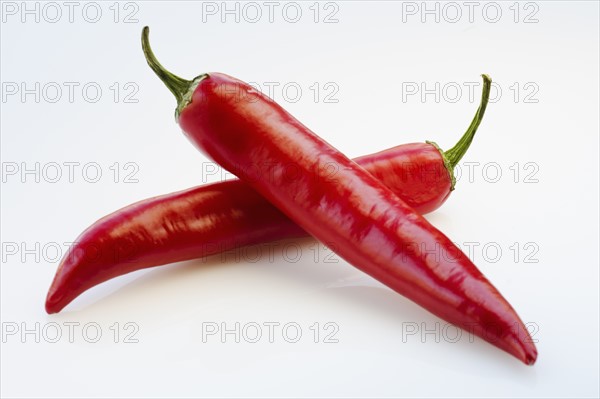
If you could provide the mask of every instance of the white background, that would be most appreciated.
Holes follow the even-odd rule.
[[[1,392],[5,397],[146,396],[156,397],[221,396],[599,397],[598,266],[599,8],[597,2],[477,3],[471,22],[466,4],[426,3],[437,14],[424,14],[422,2],[340,2],[320,5],[316,23],[313,2],[298,3],[303,16],[294,24],[295,10],[278,3],[270,23],[267,7],[259,1],[262,19],[252,24],[256,10],[239,3],[239,23],[233,14],[221,22],[222,3],[210,3],[216,15],[203,14],[202,2],[98,3],[103,15],[94,24],[96,6],[77,3],[70,23],[67,5],[51,5],[26,3],[40,14],[24,14],[21,2],[3,2],[1,45],[2,264],[1,269],[1,315],[3,332],[17,324],[19,333],[2,337]],[[457,140],[473,117],[480,94],[480,73],[488,73],[498,85],[473,146],[463,161],[461,178],[449,201],[428,219],[458,243],[478,245],[470,256],[535,330],[540,358],[529,368],[492,346],[464,335],[456,344],[445,323],[333,256],[311,239],[302,241],[300,261],[292,262],[294,243],[275,247],[273,260],[256,248],[233,256],[166,266],[115,279],[85,293],[58,315],[45,315],[44,298],[58,264],[56,247],[73,240],[95,220],[134,201],[221,178],[205,173],[209,162],[188,143],[173,120],[174,98],[145,64],[140,44],[141,27],[150,25],[153,49],[166,68],[188,79],[206,71],[221,71],[253,83],[277,82],[274,98],[309,127],[351,157],[409,142],[433,140],[447,150]],[[263,337],[257,344],[229,335],[202,336],[208,322],[227,327],[263,325]],[[287,323],[298,323],[303,333],[298,343],[288,343],[280,328]],[[82,332],[82,325],[93,322],[102,328],[101,340],[93,344]],[[37,327],[54,337],[57,322],[63,336],[58,343],[20,331]],[[136,343],[125,343],[126,322],[134,323]],[[289,82],[303,90],[297,102],[292,88],[284,98],[281,88]],[[95,184],[93,167],[82,173],[84,164],[98,163],[103,177]],[[434,89],[439,82],[438,93],[407,95],[407,88]],[[94,90],[82,93],[85,84],[100,86],[102,94],[94,104]],[[264,322],[280,323],[270,343]],[[39,81],[39,103],[33,93],[21,97],[22,84],[33,91]],[[65,162],[78,162],[72,183]],[[69,343],[67,322],[80,323]],[[55,171],[52,162],[62,165],[62,178],[54,184]],[[71,102],[65,81],[78,83]],[[39,175],[21,173],[39,163]],[[54,102],[56,85],[63,87],[61,98]],[[337,325],[332,344],[324,338]],[[419,332],[408,337],[407,328],[417,325]],[[319,323],[320,334],[314,343],[314,323]],[[469,99],[469,82],[478,83]],[[131,171],[137,183],[124,182]],[[321,93],[315,100],[315,81]],[[17,174],[6,173],[16,165]]]

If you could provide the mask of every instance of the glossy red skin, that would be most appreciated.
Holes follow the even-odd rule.
[[[426,143],[411,143],[396,147],[402,151],[387,150],[354,159],[354,161],[364,168],[377,179],[389,188],[406,203],[423,215],[439,208],[447,199],[451,192],[452,183],[449,172],[446,168],[440,151],[433,145]]]
[[[75,244],[60,264],[46,300],[47,313],[57,313],[78,296],[89,288],[113,278],[136,270],[209,256],[242,246],[308,235],[304,231],[246,184],[237,180],[197,187],[141,201],[121,209],[97,221],[76,239]],[[438,149],[427,143],[404,144],[375,154],[360,157],[357,161],[368,171],[380,177],[382,182],[421,212],[427,212],[438,208],[450,192],[450,175],[444,167],[442,157]],[[418,172],[437,168],[444,169],[439,173],[420,176]]]
[[[300,226],[351,264],[445,320],[472,332],[528,364],[535,363],[537,351],[523,323],[510,305],[466,256],[449,239],[368,172],[316,135],[273,101],[243,82],[224,74],[214,73],[199,82],[193,93],[191,102],[184,107],[179,116],[179,124],[190,140],[215,161],[238,176]],[[453,256],[437,256],[429,252],[440,248]]]

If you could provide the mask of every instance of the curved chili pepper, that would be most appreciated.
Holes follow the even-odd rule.
[[[192,142],[215,161],[235,174],[311,235],[332,248],[340,257],[436,315],[479,336],[528,364],[535,363],[537,351],[524,325],[512,307],[467,257],[449,239],[368,172],[316,135],[272,100],[242,81],[221,73],[202,74],[189,82],[165,70],[156,59],[149,46],[148,39],[149,29],[144,27],[142,43],[148,64],[177,98],[176,116],[180,126]],[[332,177],[322,167],[335,165],[336,175]],[[291,168],[295,171],[292,177],[285,172]],[[453,257],[439,256],[441,250]]]
[[[242,181],[232,180],[193,188],[140,201],[119,210],[99,220],[83,232],[60,264],[46,299],[47,313],[57,313],[83,292],[98,284],[136,270],[214,255],[241,246],[305,236],[305,232]],[[454,168],[469,147],[483,117],[488,102],[491,80],[484,75],[484,86],[480,105],[468,129],[453,148],[444,152],[434,143],[417,143],[405,144],[354,160],[420,213],[427,213],[441,207],[455,186]]]
[[[308,234],[242,181],[233,180],[227,182],[210,184],[144,200],[125,207],[99,220],[83,232],[60,264],[46,299],[47,313],[57,313],[87,289],[113,278],[136,270],[209,256],[242,246],[298,237]],[[454,166],[449,155],[466,152],[484,114],[489,95],[490,80],[486,77],[481,103],[471,125],[453,149],[443,153],[436,144],[418,143],[406,144],[355,159],[359,164],[422,214],[440,208],[454,187]]]

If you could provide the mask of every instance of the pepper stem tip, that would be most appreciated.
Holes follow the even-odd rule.
[[[191,81],[182,78],[168,71],[159,63],[150,46],[149,39],[149,27],[145,26],[142,31],[142,35],[141,39],[143,52],[147,62],[150,67],[163,82],[176,98],[178,103],[182,102],[185,95],[188,91],[192,83]]]
[[[444,156],[453,170],[465,154],[468,149],[483,118],[489,99],[492,80],[487,74],[482,74],[483,82],[482,96],[481,99],[480,104],[472,121],[467,130],[458,142],[450,149],[444,152]]]

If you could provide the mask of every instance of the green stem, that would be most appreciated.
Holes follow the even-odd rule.
[[[168,71],[159,63],[152,50],[149,43],[149,27],[143,27],[142,36],[142,46],[145,57],[148,64],[151,68],[173,94],[177,100],[177,107],[175,113],[177,120],[184,107],[192,101],[192,94],[202,79],[208,77],[208,74],[202,74],[190,81],[182,78]]]
[[[481,122],[485,112],[488,103],[491,86],[491,79],[488,75],[484,74],[482,75],[483,81],[483,88],[481,101],[478,109],[470,125],[467,130],[455,146],[443,153],[445,158],[452,170],[453,170],[464,155],[468,149]]]
[[[167,70],[159,63],[152,50],[149,43],[149,27],[147,26],[143,28],[142,35],[142,47],[147,62],[150,67],[174,95],[179,103],[183,100],[184,96],[187,92],[193,81],[186,80],[175,75]]]

